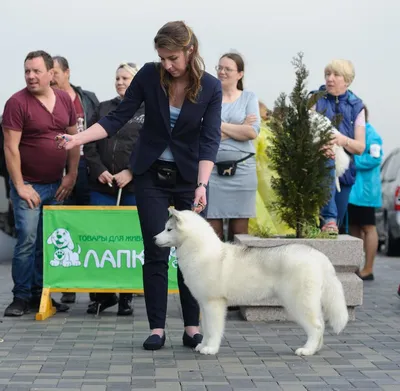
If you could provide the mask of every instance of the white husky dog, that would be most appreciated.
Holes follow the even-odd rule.
[[[250,248],[221,242],[208,222],[193,211],[180,211],[170,208],[171,215],[166,224],[165,230],[154,237],[156,244],[161,247],[176,247],[177,260],[186,284],[199,304],[202,316],[203,341],[195,349],[203,354],[216,354],[219,350],[224,329],[227,303],[234,304],[252,304],[272,295],[276,295],[294,320],[305,329],[308,339],[304,346],[296,350],[296,355],[312,355],[322,347],[324,330],[324,314],[335,332],[339,333],[348,323],[348,314],[342,285],[337,277],[333,266],[328,258],[322,253],[311,247],[300,244],[291,244],[278,246],[271,248]]]
[[[338,192],[342,191],[341,190],[339,179],[345,172],[349,168],[350,162],[350,157],[345,151],[343,147],[336,144],[333,144],[332,150],[335,155],[335,182]],[[311,123],[317,126],[321,126],[323,129],[327,128],[331,128],[332,133],[340,133],[332,124],[330,120],[325,116],[319,113],[314,110],[309,110],[310,117]],[[318,138],[317,134],[316,141]]]

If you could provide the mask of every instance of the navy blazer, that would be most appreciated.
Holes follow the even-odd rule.
[[[197,183],[199,161],[206,160],[215,162],[221,138],[221,123],[222,91],[220,81],[205,71],[201,79],[201,89],[196,104],[185,99],[179,116],[174,127],[171,132],[170,120],[169,99],[162,88],[160,81],[159,65],[155,63],[146,63],[135,76],[125,94],[124,98],[116,109],[98,121],[110,136],[119,131],[132,117],[144,101],[145,105],[145,119],[136,144],[131,156],[131,168],[134,175],[142,175],[158,159],[167,146],[170,147],[179,171],[183,178],[192,183]]]

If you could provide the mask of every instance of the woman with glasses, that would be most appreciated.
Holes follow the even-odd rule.
[[[144,121],[144,103],[128,122],[117,133],[110,137],[84,145],[84,151],[88,165],[90,189],[90,205],[116,205],[119,189],[123,189],[121,195],[120,205],[129,206],[135,206],[136,202],[132,178],[132,174],[129,163],[131,154],[139,135],[139,131]],[[128,87],[139,69],[135,63],[122,63],[117,67],[115,79],[115,88],[118,95],[114,98],[100,103],[88,125],[90,126],[116,108],[122,100]],[[134,312],[131,305],[132,293],[121,293],[119,299],[115,293],[102,293],[95,296],[95,301],[89,305],[87,312],[93,314],[100,312],[119,303],[117,315],[130,315]]]
[[[260,127],[260,117],[258,100],[254,93],[243,88],[244,65],[243,57],[236,53],[227,53],[221,57],[216,68],[218,78],[221,82],[223,94],[222,109],[221,140],[215,165],[210,178],[210,200],[207,216],[208,220],[221,239],[223,239],[223,219],[229,219],[228,232],[228,241],[232,241],[235,234],[247,234],[249,218],[256,216],[256,201],[257,180],[254,140],[258,135]]]

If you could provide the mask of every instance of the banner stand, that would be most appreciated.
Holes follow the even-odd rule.
[[[56,308],[52,306],[51,298],[50,293],[50,288],[43,288],[42,293],[39,311],[36,315],[35,319],[39,321],[45,320],[46,319],[52,316],[56,313]]]
[[[56,308],[52,305],[51,293],[65,292],[84,293],[143,293],[142,267],[144,260],[144,252],[139,220],[136,207],[114,206],[43,206],[43,288],[39,310],[34,317],[38,321],[42,321],[56,314]],[[174,294],[179,293],[176,270],[177,264],[175,249],[171,249],[169,260],[168,285],[168,294]]]
[[[36,313],[35,319],[38,321],[42,321],[52,316],[56,313],[56,308],[52,305],[51,298],[51,293],[65,292],[84,293],[139,293],[143,294],[143,290],[131,289],[120,290],[110,289],[103,289],[95,288],[91,289],[87,288],[43,288],[42,293],[40,305],[39,312]],[[169,289],[167,294],[178,294],[180,290],[174,289]]]

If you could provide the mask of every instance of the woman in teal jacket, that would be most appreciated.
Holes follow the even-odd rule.
[[[363,239],[364,243],[365,259],[365,264],[363,269],[357,272],[359,276],[362,280],[374,280],[373,266],[378,246],[378,238],[375,220],[375,208],[381,207],[382,199],[380,173],[380,167],[383,155],[381,138],[372,125],[368,123],[368,113],[365,107],[366,119],[366,147],[364,153],[360,156],[354,155],[356,171],[356,179],[350,194],[348,210],[350,235]]]

